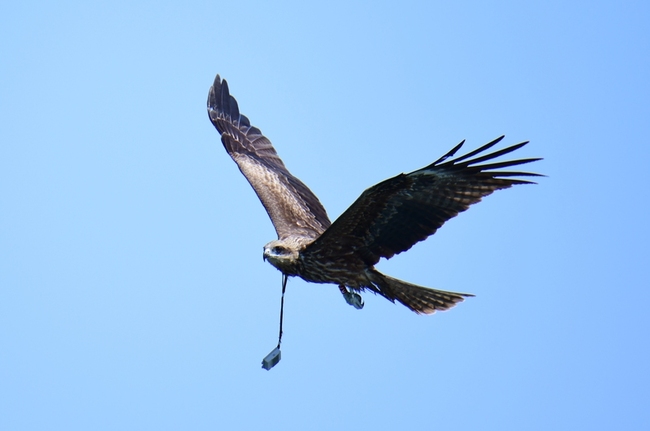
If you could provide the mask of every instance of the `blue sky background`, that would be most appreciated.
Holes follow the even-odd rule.
[[[114,2],[3,2],[0,15],[0,430],[426,429],[463,430],[647,430],[650,426],[648,207],[650,112],[650,9],[647,2],[324,2]],[[386,178],[425,166],[464,138],[470,150],[504,133],[508,144],[531,140],[518,156],[546,158],[530,168],[549,176],[537,184],[499,192],[450,222],[431,239],[378,266],[382,271],[417,284],[477,294],[451,311],[423,317],[366,293],[362,312],[346,305],[336,287],[291,280],[287,291],[282,362],[268,373],[259,362],[276,344],[281,274],[261,260],[262,246],[276,235],[257,198],[224,150],[205,112],[206,94],[217,72],[227,79],[243,113],[270,138],[288,167],[318,195],[334,219],[366,188]]]

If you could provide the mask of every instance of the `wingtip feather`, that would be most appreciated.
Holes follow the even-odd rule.
[[[462,141],[437,160],[430,165],[434,166],[444,161],[450,157],[451,157],[464,145],[465,141],[466,140],[462,140]]]

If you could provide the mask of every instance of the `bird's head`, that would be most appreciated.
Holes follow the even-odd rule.
[[[274,240],[264,246],[263,257],[264,260],[268,260],[272,265],[282,272],[288,275],[294,275],[296,270],[296,266],[299,256],[299,252],[295,245],[288,241],[282,240]]]

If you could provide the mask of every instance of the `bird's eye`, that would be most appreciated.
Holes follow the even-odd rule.
[[[278,254],[284,254],[285,250],[284,247],[278,246],[276,246],[272,248],[272,252],[277,255]]]

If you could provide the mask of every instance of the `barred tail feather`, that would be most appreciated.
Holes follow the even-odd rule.
[[[442,311],[447,310],[453,307],[458,303],[463,301],[465,297],[472,297],[475,295],[469,294],[445,291],[424,287],[405,282],[380,273],[377,271],[372,271],[369,275],[374,285],[370,288],[393,302],[397,300],[411,310],[418,314],[431,314],[437,311]]]

